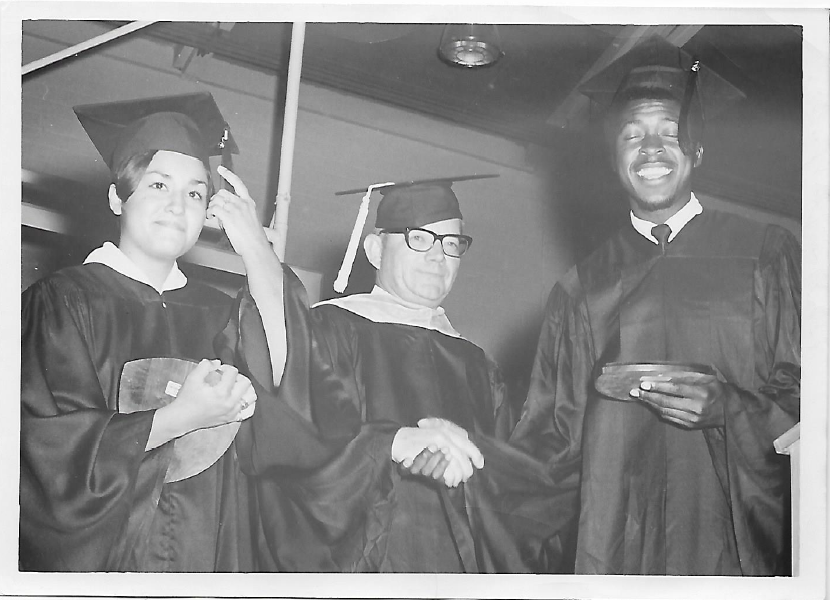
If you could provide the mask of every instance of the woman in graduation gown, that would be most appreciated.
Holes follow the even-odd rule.
[[[20,493],[20,570],[51,571],[245,571],[252,563],[246,489],[232,446],[204,471],[176,482],[165,479],[175,455],[175,440],[193,431],[233,423],[250,416],[255,398],[249,381],[232,366],[239,343],[236,325],[239,315],[252,311],[275,332],[281,330],[281,312],[272,320],[267,299],[282,294],[282,270],[256,217],[255,206],[242,182],[226,168],[219,171],[236,191],[223,190],[211,197],[209,156],[221,151],[216,145],[227,130],[210,93],[77,107],[76,113],[113,173],[108,205],[121,220],[119,246],[108,243],[91,253],[83,265],[67,268],[33,284],[22,296],[21,468]],[[206,215],[217,218],[245,264],[249,280],[236,301],[212,287],[188,281],[175,262],[198,240]],[[118,411],[121,370],[128,361],[156,357],[183,358],[198,362],[172,402],[156,410]]]

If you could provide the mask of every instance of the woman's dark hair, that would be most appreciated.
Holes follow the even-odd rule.
[[[115,186],[118,197],[125,201],[133,194],[145,172],[157,151],[153,150],[134,155],[122,162],[112,173]]]
[[[144,175],[157,150],[151,150],[145,152],[133,155],[121,163],[112,173],[117,195],[122,201],[126,201],[136,190],[139,182]],[[213,185],[208,175],[208,199],[213,195]],[[210,166],[205,164],[206,173],[210,174]]]

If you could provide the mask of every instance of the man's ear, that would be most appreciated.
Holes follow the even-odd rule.
[[[109,206],[111,210],[115,215],[120,216],[122,213],[122,208],[123,202],[120,198],[117,193],[115,184],[111,184],[109,188],[108,194],[109,202]]]
[[[695,151],[695,155],[694,168],[698,167],[702,164],[704,149],[702,145],[698,144]]]
[[[374,233],[370,233],[365,237],[363,244],[367,258],[370,263],[376,269],[380,269],[383,247],[383,241],[379,235]]]

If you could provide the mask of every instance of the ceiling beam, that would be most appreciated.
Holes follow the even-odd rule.
[[[30,62],[22,67],[22,75],[26,75],[37,70],[70,57],[75,56],[80,53],[148,26],[157,21],[136,21],[72,46],[41,59]]]
[[[703,26],[697,25],[628,25],[623,28],[596,62],[588,69],[579,82],[548,119],[546,124],[562,128],[584,125],[588,117],[589,99],[581,93],[579,89],[582,85],[617,59],[627,53],[641,40],[655,34],[660,35],[676,46],[681,47],[693,37]]]

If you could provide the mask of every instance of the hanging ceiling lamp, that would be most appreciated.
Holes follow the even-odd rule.
[[[447,24],[444,29],[438,51],[439,57],[449,64],[468,68],[489,66],[499,60],[504,54],[501,48],[501,42],[495,25],[469,24]]]

